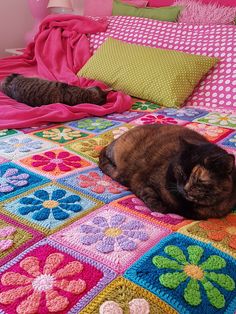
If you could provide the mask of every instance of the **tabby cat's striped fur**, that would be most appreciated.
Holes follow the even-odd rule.
[[[18,101],[19,102],[24,103],[32,107],[36,107],[49,104],[56,103],[61,103],[72,106],[83,103],[88,103],[100,105],[104,104],[106,101],[106,96],[110,90],[103,91],[100,87],[96,87],[82,88],[64,83],[61,82],[45,80],[40,78],[32,77],[26,77],[22,75],[13,73],[5,78],[1,85],[1,91],[3,92],[8,96]]]

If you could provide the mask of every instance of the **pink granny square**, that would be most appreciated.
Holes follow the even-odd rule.
[[[57,233],[52,235],[51,238],[58,242],[62,243],[72,249],[85,254],[98,261],[112,268],[117,272],[121,273],[125,270],[137,259],[162,238],[171,232],[167,229],[143,218],[139,217],[138,218],[133,214],[107,205],[92,213],[87,215],[83,218]]]
[[[177,227],[182,227],[182,222],[184,221],[184,217],[171,213],[167,214],[163,214],[158,212],[154,212],[149,209],[141,200],[134,195],[130,195],[125,197],[124,197],[112,202],[112,206],[120,208],[122,208],[134,211],[134,213],[139,213],[147,216],[147,218],[162,224],[164,224],[164,226],[169,225],[168,227],[172,228],[173,225],[177,230]]]
[[[100,265],[81,255],[71,252],[55,243],[46,240],[42,240],[22,253],[17,257],[1,268],[0,281],[0,310],[7,314],[11,314],[16,313],[20,314],[27,313],[58,313],[63,314],[72,309],[76,313],[80,310],[103,288],[115,277],[115,273]]]
[[[153,113],[150,113],[143,116],[135,120],[131,121],[132,124],[137,125],[156,124],[165,124],[180,125],[184,125],[188,122],[186,121],[180,120],[175,118],[166,116],[157,112]]]

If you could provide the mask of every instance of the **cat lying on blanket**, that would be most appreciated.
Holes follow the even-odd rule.
[[[194,131],[182,126],[166,125],[146,125],[133,128],[114,141],[100,152],[99,166],[103,172],[122,184],[126,186],[144,202],[151,210],[163,213],[176,213],[191,219],[206,219],[212,217],[222,217],[229,213],[236,204],[236,174],[235,159],[233,155],[227,153],[225,150],[210,142],[201,135]]]
[[[102,105],[106,103],[106,97],[108,93],[112,89],[108,89],[104,91],[99,87],[95,86],[96,87],[81,88],[77,86],[73,86],[62,82],[51,81],[33,77],[29,78],[19,74],[11,74],[5,78],[1,85],[1,91],[10,97],[18,101],[19,102],[24,103],[32,107],[36,107],[49,104],[56,103],[62,103],[70,106],[74,106],[78,104],[85,103],[89,103],[98,105]]]

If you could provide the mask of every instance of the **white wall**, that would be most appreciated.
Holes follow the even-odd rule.
[[[25,45],[25,41],[24,37],[26,33],[32,29],[34,23],[32,22],[34,21],[28,8],[27,0],[0,0],[0,57],[6,56],[6,53],[3,51],[7,48],[24,47]]]

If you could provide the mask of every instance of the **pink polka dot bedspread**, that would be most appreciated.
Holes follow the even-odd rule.
[[[213,110],[224,110],[231,111],[236,110],[236,27],[233,25],[189,25],[181,23],[160,22],[160,21],[136,17],[122,16],[109,17],[109,24],[108,29],[104,32],[90,35],[90,46],[93,53],[104,42],[106,38],[111,37],[131,43],[166,49],[172,49],[182,51],[188,53],[216,57],[220,59],[219,63],[207,75],[196,88],[184,105]]]

